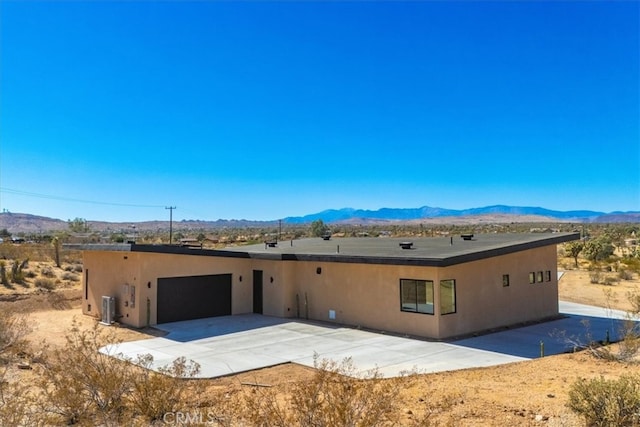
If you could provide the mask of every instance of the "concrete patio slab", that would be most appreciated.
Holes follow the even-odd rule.
[[[124,358],[135,359],[138,355],[149,354],[154,357],[153,368],[169,364],[176,358],[182,356],[201,365],[199,377],[206,378],[224,376],[291,362],[313,367],[315,357],[339,361],[350,357],[359,372],[375,369],[384,377],[400,376],[409,371],[425,373],[490,366],[516,362],[540,357],[542,341],[545,355],[556,354],[574,350],[568,342],[588,341],[588,334],[597,339],[604,338],[608,332],[611,339],[615,339],[625,313],[577,304],[560,302],[560,310],[564,317],[557,320],[450,342],[434,342],[294,319],[284,319],[252,314],[220,317],[162,324],[156,327],[168,333],[163,337],[124,343],[105,347],[103,351]]]

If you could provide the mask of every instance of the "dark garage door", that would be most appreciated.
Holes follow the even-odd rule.
[[[231,297],[232,275],[227,273],[220,275],[214,275],[162,278],[158,278],[157,323],[163,323],[227,315],[231,315]]]

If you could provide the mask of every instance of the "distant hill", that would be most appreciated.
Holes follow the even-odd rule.
[[[67,228],[67,222],[62,220],[28,214],[2,212],[4,213],[0,213],[0,229],[7,229],[10,233],[25,232],[43,232],[51,230],[62,230]]]
[[[68,221],[29,214],[2,212],[0,216],[0,229],[6,229],[11,233],[33,233],[68,230]],[[174,230],[218,229],[223,228],[263,227],[277,225],[277,221],[221,220],[214,221],[186,220],[172,222]],[[132,232],[134,227],[138,231],[169,230],[169,221],[117,222],[95,221],[87,220],[87,225],[91,231]]]
[[[382,220],[399,220],[410,221],[422,219],[447,218],[455,218],[475,216],[497,215],[532,216],[542,219],[578,222],[640,222],[640,212],[620,212],[608,213],[584,210],[570,211],[557,211],[536,207],[523,207],[500,205],[484,207],[460,210],[456,210],[425,206],[418,208],[384,208],[377,210],[364,210],[348,208],[336,210],[326,210],[321,212],[300,217],[289,217],[284,219],[284,223],[307,223],[320,219],[328,223],[351,221],[355,219]]]
[[[376,210],[367,210],[347,208],[327,210],[317,213],[299,217],[288,217],[282,220],[283,224],[293,225],[309,223],[321,218],[325,223],[367,224],[432,222],[443,224],[526,222],[549,222],[640,223],[640,212],[614,212],[608,213],[584,210],[568,211],[557,211],[536,207],[523,207],[500,205],[458,210],[425,206],[418,208],[383,208]],[[2,212],[0,216],[0,229],[6,229],[12,233],[33,233],[55,231],[68,229],[67,221],[29,214]],[[215,221],[191,220],[173,221],[174,230],[188,230],[277,226],[278,221],[229,220],[220,219]],[[130,232],[134,228],[139,231],[169,230],[169,221],[119,222],[92,221],[88,219],[87,224],[92,231]]]

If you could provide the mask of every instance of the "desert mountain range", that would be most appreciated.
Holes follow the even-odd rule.
[[[326,210],[321,212],[298,217],[289,217],[281,219],[283,224],[296,225],[308,223],[320,219],[329,224],[338,224],[342,223],[367,225],[374,224],[420,223],[427,224],[466,224],[489,223],[508,223],[512,222],[525,223],[571,222],[580,223],[640,223],[640,212],[601,212],[585,210],[567,211],[557,211],[536,207],[523,207],[499,205],[460,210],[424,206],[419,208],[384,208],[376,210],[367,210],[347,208]],[[41,232],[63,230],[67,229],[69,223],[65,220],[23,213],[1,212],[0,217],[0,229],[6,229],[12,233]],[[267,221],[258,221],[242,219],[219,219],[214,221],[198,220],[189,220],[173,221],[174,229],[210,229],[232,227],[265,227],[277,225],[279,220]],[[139,231],[165,229],[169,227],[169,221],[163,220],[136,222],[111,222],[87,219],[87,224],[92,231],[124,230],[134,227]]]

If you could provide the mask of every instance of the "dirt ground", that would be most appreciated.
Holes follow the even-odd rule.
[[[573,414],[566,406],[569,388],[574,381],[582,377],[616,377],[622,374],[640,371],[639,366],[597,359],[585,352],[553,356],[495,367],[419,375],[407,379],[402,392],[403,424],[407,424],[430,407],[432,412],[430,425],[453,426],[581,426],[585,423]],[[11,289],[0,286],[0,310],[10,307],[26,314],[32,329],[27,339],[37,348],[43,341],[52,346],[62,345],[74,319],[80,327],[92,327],[97,320],[80,314],[81,286],[79,282],[61,284],[61,289],[50,292],[27,286]],[[565,273],[559,283],[560,299],[576,302],[628,310],[627,293],[640,290],[640,282],[636,274],[633,280],[616,282],[612,285],[596,285],[590,283],[588,270],[572,270]],[[284,389],[288,383],[308,380],[313,374],[313,369],[292,364],[278,366],[213,380],[208,384],[212,389],[236,391],[247,387],[245,383],[258,383]],[[117,337],[125,342],[159,335],[155,329],[138,330],[122,327],[114,327]]]

